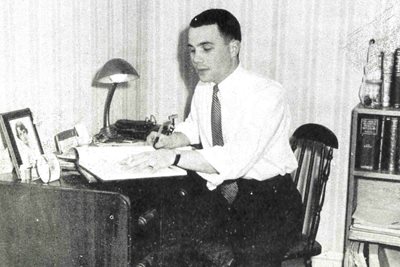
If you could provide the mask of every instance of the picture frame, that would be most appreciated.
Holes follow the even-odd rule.
[[[22,109],[0,114],[0,127],[2,136],[6,147],[8,148],[17,178],[23,180],[30,179],[34,180],[40,178],[36,175],[36,163],[43,153],[43,150],[37,130],[33,120],[32,114],[29,108]]]

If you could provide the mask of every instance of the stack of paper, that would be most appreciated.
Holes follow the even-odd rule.
[[[138,170],[125,165],[121,164],[122,161],[131,155],[145,152],[154,151],[154,148],[150,146],[87,146],[83,147],[77,147],[76,150],[79,156],[79,165],[102,181],[122,180],[143,178],[177,176],[183,176],[188,173],[183,169],[173,166],[155,171],[149,168]]]
[[[386,209],[381,209],[370,207],[361,206],[357,208],[353,215],[354,225],[361,225],[370,227],[374,228],[385,228],[400,235],[400,212],[393,210]]]

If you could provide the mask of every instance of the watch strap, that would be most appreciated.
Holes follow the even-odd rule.
[[[180,160],[181,156],[182,155],[178,153],[175,155],[175,159],[172,165],[175,166],[177,166]]]

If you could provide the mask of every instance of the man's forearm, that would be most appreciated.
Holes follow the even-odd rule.
[[[179,161],[178,166],[185,169],[195,171],[207,173],[217,173],[213,166],[209,164],[209,163],[198,151],[190,150],[183,150],[178,153],[182,155]],[[170,136],[171,140],[171,146],[167,147],[172,149],[190,145],[190,141],[185,134],[179,132],[175,132]]]
[[[206,173],[217,173],[217,172],[213,166],[207,161],[205,159],[198,151],[194,150],[184,150],[182,151],[178,151],[178,153],[182,155],[181,156],[179,161],[178,166],[185,169],[195,171]]]
[[[193,150],[173,150],[181,147],[189,146],[190,142],[189,138],[184,134],[180,132],[175,132],[169,136],[161,135],[159,141],[156,142],[156,148],[160,150],[158,154],[163,153],[162,157],[168,157],[166,162],[170,163],[174,162],[173,156],[174,158],[178,152],[181,155],[179,161],[178,166],[185,169],[195,171],[207,173],[217,173],[213,166],[197,151]],[[156,137],[159,136],[156,132],[152,132],[147,139],[148,144],[153,144]],[[171,153],[165,153],[168,149]],[[160,162],[161,158],[156,161]]]

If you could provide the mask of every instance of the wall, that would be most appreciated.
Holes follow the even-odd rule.
[[[398,29],[386,25],[396,0],[337,0],[302,0],[296,1],[280,0],[226,1],[206,0],[202,1],[154,0],[141,1],[119,0],[64,1],[60,0],[0,0],[2,7],[0,14],[0,81],[1,87],[0,112],[29,107],[33,112],[45,150],[54,150],[52,138],[55,133],[72,126],[82,120],[93,134],[101,128],[103,107],[107,90],[92,86],[92,80],[97,70],[110,58],[123,57],[135,66],[141,77],[116,92],[111,111],[111,119],[124,118],[142,119],[153,114],[162,122],[169,114],[177,113],[182,120],[187,113],[191,94],[197,80],[187,60],[186,45],[186,27],[191,18],[203,10],[212,7],[227,8],[237,16],[243,27],[243,38],[241,56],[243,65],[247,68],[277,80],[287,89],[293,116],[293,130],[301,124],[311,122],[324,124],[338,135],[340,149],[334,153],[334,160],[319,232],[317,239],[323,244],[323,254],[313,261],[319,266],[339,266],[342,256],[351,110],[358,102],[357,95],[362,73],[361,65],[366,54],[368,40],[379,35],[383,40],[392,34],[382,29]],[[393,46],[400,45],[396,39]]]
[[[92,133],[98,131],[102,124],[103,110],[107,89],[91,86],[94,75],[109,58],[122,57],[137,67],[139,48],[138,27],[139,17],[137,1],[126,0],[110,1],[97,1],[27,0],[23,1],[1,0],[0,23],[0,74],[0,88],[1,92],[0,105],[0,113],[29,107],[33,113],[44,148],[50,151],[54,149],[53,136],[59,131],[71,128],[78,122],[84,122]],[[112,118],[135,116],[135,111],[130,108],[136,100],[136,83],[133,82],[116,92],[111,113]],[[120,105],[124,108],[113,108]]]

